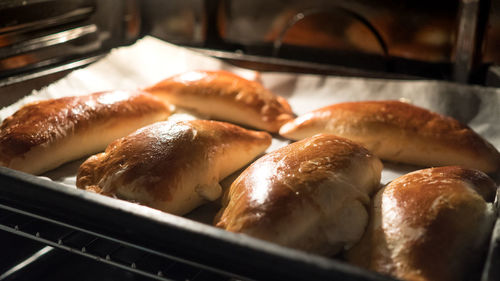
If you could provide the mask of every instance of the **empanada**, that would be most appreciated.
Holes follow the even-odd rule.
[[[371,195],[379,188],[382,166],[380,160],[363,147],[349,140],[331,135],[321,134],[292,144],[265,155],[250,166],[233,182],[224,201],[224,205],[215,222],[217,226],[230,231],[242,233],[286,246],[324,255],[332,255],[355,244],[361,237],[368,222],[368,209]]]
[[[0,165],[33,174],[39,174],[57,167],[66,162],[104,150],[111,141],[124,136],[141,127],[167,118],[171,112],[168,105],[159,99],[145,92],[137,91],[109,91],[84,96],[68,97],[40,101],[25,105],[12,115],[4,120],[0,128]]]
[[[287,101],[282,97],[273,94],[259,83],[247,80],[229,72],[223,71],[190,71],[166,79],[144,90],[153,94],[175,105],[191,109],[215,119],[232,122],[271,132],[277,132],[282,125],[295,117]]]
[[[268,133],[248,130],[235,125],[223,122],[203,120],[191,120],[193,121],[172,122],[168,121],[156,123],[138,130],[130,135],[117,140],[110,144],[104,152],[91,157],[80,166],[77,178],[77,187],[135,202],[177,215],[183,215],[200,205],[207,200],[214,200],[220,197],[222,191],[219,181],[241,168],[265,150],[271,144],[271,137]]]
[[[397,101],[366,101],[364,102],[346,102],[318,109],[303,115],[285,124],[280,130],[280,135],[295,140],[303,139],[318,133],[328,133],[347,138],[360,143],[382,159],[391,161],[424,166],[438,166],[457,165],[481,170],[488,173],[496,171],[500,165],[500,154],[494,147],[471,129],[452,118],[441,115],[413,105]]]
[[[469,280],[468,275],[479,262],[488,242],[495,218],[495,213],[492,203],[495,197],[496,185],[487,175],[479,171],[452,166],[426,169],[413,172],[398,178],[376,194],[371,211],[371,221],[360,243],[350,250],[347,255],[349,261],[360,266],[405,280],[416,281],[448,281]]]

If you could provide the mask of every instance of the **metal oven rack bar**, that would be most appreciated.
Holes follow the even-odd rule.
[[[151,253],[146,250],[134,248],[120,241],[108,239],[87,233],[64,224],[42,218],[38,215],[32,214],[0,204],[0,230],[5,231],[41,242],[52,247],[46,247],[39,251],[37,257],[51,251],[54,247],[80,255],[154,279],[161,280],[188,280],[193,281],[214,280],[229,280],[228,276],[204,270]],[[5,278],[12,273],[10,271],[0,275],[0,280]]]

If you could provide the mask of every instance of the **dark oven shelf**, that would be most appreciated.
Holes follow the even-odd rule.
[[[0,229],[51,246],[43,248],[37,252],[37,258],[57,248],[126,270],[157,280],[189,280],[193,281],[212,280],[228,280],[230,276],[205,270],[155,254],[147,249],[135,247],[121,241],[97,236],[45,218],[0,204]],[[6,272],[0,276],[2,280],[15,273],[15,269]]]

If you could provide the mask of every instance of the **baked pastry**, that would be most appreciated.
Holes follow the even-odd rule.
[[[193,120],[180,122],[159,122],[140,129],[130,135],[115,141],[108,146],[105,152],[91,157],[81,165],[77,177],[77,187],[135,202],[177,215],[183,215],[200,205],[207,200],[214,200],[220,197],[222,191],[219,181],[241,168],[265,150],[271,144],[271,137],[267,132],[251,131],[229,123],[204,120]]]
[[[242,233],[286,246],[324,255],[332,255],[344,248],[348,248],[360,239],[368,222],[368,207],[371,195],[379,188],[382,166],[380,160],[363,147],[346,139],[326,134],[321,134],[289,145],[264,156],[247,168],[233,183],[223,201],[223,206],[215,221],[215,225],[229,231]]]
[[[190,71],[166,79],[145,90],[175,105],[195,110],[212,118],[244,125],[271,132],[277,132],[284,123],[294,118],[291,108],[285,99],[270,92],[259,83],[247,80],[229,72],[223,71]]]
[[[452,166],[420,170],[400,177],[378,192],[373,201],[371,220],[366,232],[359,244],[352,248],[347,255],[348,260],[357,265],[385,274],[406,280],[423,281],[467,280],[467,274],[481,258],[493,226],[495,215],[492,204],[496,189],[495,183],[485,174],[479,171]]]
[[[84,96],[70,97],[39,101],[25,105],[12,115],[4,120],[0,127],[0,165],[33,174],[39,174],[57,167],[66,162],[103,150],[111,141],[128,134],[141,127],[160,120],[165,120],[171,113],[168,105],[159,99],[147,93],[139,91],[109,91]]]
[[[500,165],[500,154],[494,147],[471,129],[452,118],[443,116],[409,104],[397,101],[366,101],[364,102],[347,102],[324,107],[303,115],[285,124],[279,131],[282,136],[295,140],[303,139],[318,133],[329,133],[344,137],[360,143],[382,159],[392,161],[424,166],[437,166],[458,165],[487,172],[495,172]]]

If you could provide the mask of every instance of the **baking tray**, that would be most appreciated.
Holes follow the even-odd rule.
[[[59,248],[150,277],[163,280],[186,280],[186,277],[172,277],[162,270],[141,268],[141,262],[136,262],[132,259],[118,260],[113,258],[113,252],[91,253],[88,246],[98,240],[106,242],[139,252],[139,256],[150,255],[156,257],[156,263],[177,263],[190,267],[187,271],[198,270],[193,280],[226,280],[230,278],[244,280],[392,280],[394,279],[355,267],[341,261],[317,256],[286,248],[249,237],[228,232],[185,218],[172,215],[124,201],[106,197],[76,189],[31,175],[6,168],[0,167],[0,215],[5,213],[8,223],[2,223],[3,216],[0,216],[0,229],[14,233]],[[498,280],[499,248],[500,223],[497,222],[488,256],[482,273],[477,273],[472,280],[492,281]],[[227,60],[262,66],[266,65],[262,59],[230,53],[214,55]],[[67,244],[64,236],[44,234],[49,227],[63,229],[62,233],[70,232],[74,235],[88,237],[80,244]],[[301,73],[317,67],[317,64],[307,64],[274,60],[272,67],[296,68]],[[28,226],[24,222],[29,218],[42,227],[38,229]],[[336,72],[336,69],[325,68],[321,69],[325,73]],[[23,223],[12,221],[12,217],[21,219]],[[29,89],[31,83],[20,83]],[[208,279],[195,277],[209,275]],[[28,81],[20,77],[18,81]]]

